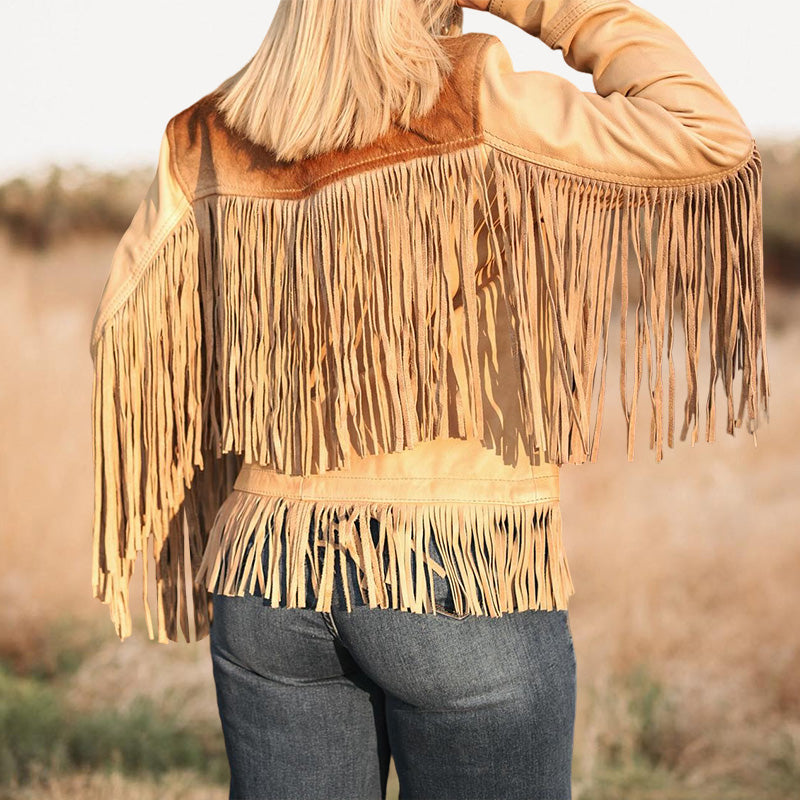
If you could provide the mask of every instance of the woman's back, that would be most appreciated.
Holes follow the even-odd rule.
[[[226,126],[212,93],[170,119],[163,137],[157,179],[118,249],[93,328],[96,483],[94,594],[110,604],[120,638],[129,635],[128,582],[137,553],[154,534],[159,640],[191,639],[187,595],[192,595],[194,637],[208,634],[207,591],[229,595],[258,590],[274,604],[329,610],[337,562],[343,575],[345,553],[358,568],[362,599],[371,606],[434,612],[433,573],[447,578],[457,613],[496,616],[513,610],[564,608],[573,589],[561,536],[558,466],[597,458],[613,290],[619,284],[623,344],[627,310],[637,300],[633,397],[621,386],[633,458],[633,429],[646,349],[651,387],[651,447],[661,459],[664,336],[671,350],[675,301],[683,306],[688,395],[681,439],[699,422],[698,362],[703,314],[710,315],[711,381],[721,372],[728,400],[728,431],[746,420],[754,427],[768,394],[761,256],[760,159],[750,132],[713,79],[672,29],[628,1],[504,0],[489,9],[563,52],[569,65],[593,74],[597,95],[546,72],[514,72],[505,45],[494,35],[473,32],[440,39],[455,64],[430,112],[364,146],[286,162]],[[667,443],[674,445],[671,351]],[[740,406],[734,410],[733,377],[742,372]],[[415,567],[411,551],[423,554],[428,571]],[[706,436],[714,437],[712,392]],[[431,536],[444,559],[428,558]],[[193,575],[182,564],[187,550]]]

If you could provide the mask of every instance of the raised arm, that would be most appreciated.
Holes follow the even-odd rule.
[[[545,71],[515,72],[503,43],[492,46],[487,54],[481,92],[481,110],[487,139],[497,147],[539,162],[557,165],[584,174],[618,181],[661,184],[704,177],[737,166],[751,155],[754,139],[739,113],[707,70],[675,31],[651,13],[626,0],[491,0],[487,10],[539,38],[548,47],[562,51],[565,62],[578,71],[592,74],[596,93],[582,91],[566,79]]]

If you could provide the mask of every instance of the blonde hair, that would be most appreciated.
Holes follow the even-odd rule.
[[[462,33],[463,10],[454,0],[281,0],[260,48],[244,67],[217,87],[216,105],[229,126],[253,142],[271,149],[279,160],[291,161],[333,150],[367,145],[386,133],[393,122],[406,129],[412,119],[425,114],[436,102],[444,78],[453,68],[439,38]]]

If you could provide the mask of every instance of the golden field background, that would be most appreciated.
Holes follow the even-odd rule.
[[[757,447],[743,430],[726,434],[724,390],[717,385],[717,442],[703,442],[704,414],[697,445],[678,441],[659,464],[648,447],[649,406],[645,376],[640,392],[635,462],[626,459],[624,418],[619,397],[618,321],[612,328],[599,463],[561,468],[563,529],[576,591],[569,608],[579,670],[574,772],[574,800],[763,800],[800,797],[800,394],[800,266],[796,227],[800,170],[796,147],[765,150],[765,227],[768,231],[767,349],[771,383],[770,418],[758,431]],[[146,171],[132,176],[52,176],[49,185],[35,187],[23,180],[0,186],[0,439],[2,443],[0,571],[0,798],[226,798],[227,778],[207,643],[159,645],[148,640],[141,607],[139,566],[133,580],[134,636],[120,644],[103,605],[91,597],[90,565],[92,500],[90,323],[119,237],[151,177]],[[683,400],[683,340],[676,324],[676,430],[680,430]],[[708,371],[704,361],[699,386],[703,405]]]

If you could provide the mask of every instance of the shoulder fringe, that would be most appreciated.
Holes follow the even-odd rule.
[[[731,434],[746,421],[755,445],[761,400],[767,422],[769,393],[763,265],[761,158],[754,140],[750,155],[738,166],[697,182],[660,181],[658,186],[631,185],[586,177],[530,162],[493,148],[489,163],[496,186],[499,221],[493,247],[505,255],[507,301],[513,306],[514,338],[520,361],[526,433],[537,446],[544,447],[552,464],[596,461],[602,419],[609,324],[615,280],[620,286],[620,393],[627,426],[627,460],[634,459],[634,436],[643,354],[646,350],[651,413],[649,446],[659,462],[663,456],[663,361],[665,329],[669,370],[667,444],[674,447],[675,369],[672,354],[675,299],[682,303],[687,390],[681,439],[685,440],[691,424],[692,446],[698,439],[699,406],[698,381],[704,302],[708,304],[709,387],[706,402],[706,442],[715,441],[715,387],[721,372],[727,404],[727,432]],[[627,317],[634,299],[636,319],[633,392],[629,401],[626,382]],[[550,326],[555,353],[545,377],[538,360],[539,337]],[[544,384],[555,386],[548,415],[541,413],[540,398]],[[599,392],[595,396],[595,376],[600,345],[603,353]],[[742,373],[738,409],[734,410],[734,377]]]
[[[128,587],[136,558],[151,537],[156,565],[158,641],[190,640],[188,595],[192,595],[194,634],[201,639],[208,631],[209,599],[202,584],[191,581],[207,551],[210,530],[244,460],[300,475],[348,466],[351,445],[360,453],[398,451],[444,435],[481,436],[483,428],[478,350],[475,231],[488,222],[494,255],[502,265],[503,295],[509,304],[523,390],[522,405],[527,434],[549,463],[578,462],[596,455],[605,378],[605,354],[598,409],[591,406],[599,344],[606,346],[614,273],[620,269],[622,307],[627,310],[629,242],[638,268],[641,296],[637,309],[635,380],[640,383],[642,343],[655,354],[656,383],[651,385],[651,442],[661,459],[661,352],[666,322],[671,346],[674,294],[682,292],[689,387],[684,428],[698,416],[697,379],[703,297],[709,302],[711,373],[707,436],[713,440],[714,384],[721,370],[728,400],[728,431],[740,425],[745,407],[754,433],[760,390],[766,411],[768,394],[761,242],[761,162],[756,148],[743,166],[704,183],[650,187],[629,186],[580,177],[522,160],[481,144],[343,176],[302,197],[260,198],[218,195],[196,199],[150,259],[97,338],[92,408],[95,469],[93,583],[95,596],[107,602],[120,639],[131,633]],[[454,527],[455,508],[416,510],[438,524],[447,513],[449,535],[474,537],[475,562],[465,540],[449,574],[461,607],[501,610],[514,604],[563,602],[571,586],[561,554],[554,507],[544,517],[545,549],[537,545],[534,574],[550,574],[550,584],[509,591],[493,584],[479,593],[467,580],[467,566],[480,572],[499,552],[487,508],[458,509],[460,528]],[[632,458],[636,392],[630,407],[625,396],[625,320],[621,314],[622,396]],[[452,402],[447,395],[451,352],[461,350],[467,377]],[[399,522],[386,525],[388,551],[399,559],[408,530]],[[392,602],[419,609],[421,584],[397,593]],[[555,358],[539,360],[542,330],[553,329]],[[222,583],[241,569],[233,555],[215,566]],[[732,380],[738,369],[744,378],[738,416],[734,421]],[[670,355],[668,444],[673,442],[673,363]],[[532,555],[525,532],[505,552]],[[149,636],[153,638],[145,564],[142,578]],[[367,580],[367,596],[381,604],[381,589]],[[406,561],[398,564],[398,590],[408,578]],[[498,582],[515,581],[515,568],[507,565]],[[452,325],[454,313],[463,313],[465,325]],[[386,507],[370,511],[388,520]]]
[[[560,505],[557,499],[535,503],[337,503],[305,498],[288,502],[285,498],[234,490],[223,506],[212,529],[206,554],[196,576],[210,592],[227,595],[257,594],[269,599],[272,606],[330,611],[337,568],[348,612],[353,606],[348,587],[348,560],[355,566],[362,602],[370,607],[399,609],[420,613],[435,613],[434,572],[448,580],[457,614],[499,616],[507,612],[532,609],[565,609],[574,589],[562,541]],[[429,546],[432,535],[444,563],[440,564],[432,557]]]
[[[477,255],[474,241],[484,156],[479,148],[467,147],[359,172],[330,182],[305,197],[249,197],[215,194],[193,204],[201,233],[199,260],[202,296],[208,299],[205,339],[215,344],[214,367],[218,375],[222,451],[242,450],[245,461],[272,466],[280,472],[298,475],[350,467],[352,448],[360,455],[400,451],[458,430],[460,438],[482,435],[483,420],[476,283]],[[452,370],[455,351],[463,354],[466,378],[449,398],[448,368]],[[463,314],[464,326],[453,325],[456,314]]]

